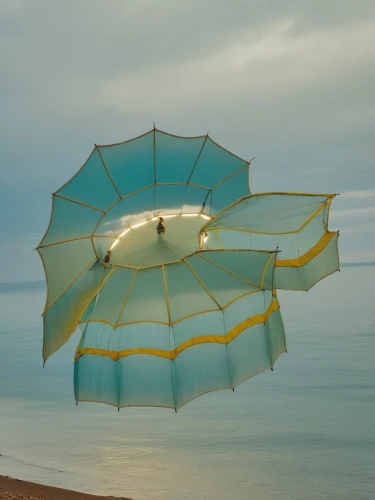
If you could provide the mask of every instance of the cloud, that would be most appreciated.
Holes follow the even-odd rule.
[[[373,225],[369,225],[365,226],[366,225],[362,225],[358,226],[354,226],[342,229],[342,234],[353,234],[362,235],[366,233],[373,234],[374,234],[374,229]]]
[[[297,19],[289,19],[269,26],[258,28],[245,35],[235,36],[225,48],[220,45],[208,54],[186,58],[177,64],[164,64],[144,68],[129,75],[125,75],[101,81],[91,96],[87,93],[87,100],[93,99],[98,103],[110,103],[117,108],[148,115],[151,111],[157,114],[165,110],[174,114],[183,112],[190,107],[192,102],[201,103],[221,99],[227,100],[242,94],[247,96],[250,102],[258,100],[276,100],[281,94],[290,96],[303,88],[305,93],[310,87],[321,86],[322,82],[318,75],[324,74],[325,85],[332,86],[332,80],[336,81],[338,73],[350,78],[351,72],[360,65],[375,59],[375,48],[374,42],[375,22],[367,22],[349,27],[338,27],[334,29],[321,29],[296,35],[293,30],[297,23]],[[358,120],[357,116],[349,113],[343,121]]]
[[[356,252],[352,253],[342,253],[340,256],[340,261],[343,262],[371,262],[375,261],[375,252]]]
[[[330,215],[335,218],[346,217],[352,217],[365,216],[375,214],[375,206],[370,206],[372,207],[356,208],[340,210],[338,211],[334,210],[330,212]]]
[[[341,199],[342,198],[353,199],[359,199],[370,198],[375,197],[375,190],[369,190],[363,189],[365,190],[358,190],[345,192],[340,194]]]

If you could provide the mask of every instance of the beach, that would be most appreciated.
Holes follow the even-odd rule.
[[[12,478],[0,475],[0,499],[19,500],[95,500],[104,500],[110,498],[115,498],[112,496],[99,496],[86,494],[65,489],[48,486]],[[129,498],[121,497],[115,497],[124,500],[130,500]]]

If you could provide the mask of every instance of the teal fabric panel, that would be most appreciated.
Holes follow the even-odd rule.
[[[232,380],[234,386],[238,385],[249,378],[267,369],[271,368],[276,360],[282,353],[286,351],[284,328],[279,310],[275,310],[265,324],[259,324],[246,329],[227,346],[229,363]]]
[[[285,232],[298,231],[311,215],[327,200],[327,196],[315,196],[291,194],[265,194],[263,195],[253,195],[234,205],[226,210],[210,223],[208,227],[221,227],[246,230],[263,233],[280,233]]]
[[[206,136],[193,138],[185,138],[173,136],[160,131],[156,130],[155,144],[156,160],[156,183],[169,182],[187,182],[197,160]]]
[[[183,262],[176,264],[172,264],[165,267],[165,271],[171,319],[174,323],[192,314],[196,314],[204,311],[213,310],[219,310],[218,306],[205,290],[188,266]]]
[[[230,305],[224,312],[225,326],[227,333],[229,331],[247,319],[256,315],[264,313],[270,304],[272,299],[272,291],[260,291],[244,297]]]
[[[249,284],[206,261],[196,256],[188,257],[187,261],[192,267],[204,285],[222,308],[232,301],[236,299],[240,296],[255,290],[257,290],[257,287]]]
[[[241,248],[272,250],[278,249],[280,253],[278,255],[279,260],[293,259],[301,256],[308,252],[321,238],[324,234],[326,224],[325,217],[327,207],[320,212],[298,233],[278,234],[262,234],[247,232],[228,230],[223,230],[209,231],[207,240],[205,244],[205,249],[214,248],[232,248],[236,249]]]
[[[287,350],[286,341],[285,331],[280,311],[280,309],[276,309],[268,319],[265,325],[265,331],[267,338],[269,358],[272,366],[279,356]]]
[[[177,383],[177,408],[191,400],[205,393],[221,389],[227,389],[231,388],[231,384],[228,367],[228,362],[226,350],[226,346],[221,344],[202,344],[192,347],[184,351],[175,359],[175,364]]]
[[[119,390],[117,381],[119,377],[118,373],[121,367],[120,364],[114,362],[111,358],[103,356],[86,355],[76,360],[74,368],[74,390],[76,401],[89,401],[106,403],[117,407]]]
[[[229,272],[252,283],[256,287],[262,288],[262,282],[263,272],[265,268],[263,288],[270,290],[273,286],[273,268],[276,254],[274,253],[240,250],[222,250],[210,251],[208,250],[198,254],[211,263],[219,266]],[[269,262],[267,267],[268,260]]]
[[[223,336],[226,333],[223,313],[221,310],[212,312],[196,315],[174,325],[173,325],[172,329],[173,340],[176,346],[178,346],[191,339],[197,336],[208,335],[219,335]]]
[[[39,246],[41,246],[72,239],[87,237],[92,235],[99,221],[103,214],[100,211],[89,208],[67,200],[54,196],[52,212],[50,224],[48,229]]]
[[[298,258],[308,252],[311,248],[315,246],[325,233],[325,226],[324,215],[327,209],[325,209],[318,214],[312,221],[307,224],[303,230],[298,233],[296,243],[297,251]],[[287,259],[286,253],[284,252],[282,253],[286,254],[279,258]]]
[[[105,210],[119,198],[118,194],[104,167],[97,149],[94,150],[82,168],[70,181],[56,192],[68,198],[93,206],[100,209]]]
[[[124,196],[146,186],[154,183],[154,135],[152,131],[144,135],[130,141],[110,146],[100,146],[100,151],[106,166],[120,194]]]
[[[86,324],[85,333],[81,341],[80,348],[96,348],[118,352],[129,349],[140,348],[148,348],[159,349],[169,351],[175,347],[174,340],[174,335],[171,328],[167,325],[158,324],[142,323],[133,324],[120,327],[114,330],[110,325],[93,321]]]
[[[185,190],[182,208],[182,213],[198,213],[203,212],[208,214],[210,209],[210,194],[209,190],[205,189],[190,184],[185,186]],[[207,221],[202,219],[202,225]]]
[[[249,171],[247,167],[242,170],[212,190],[212,197],[210,214],[215,215],[231,204],[243,197],[249,194]]]
[[[159,185],[155,186],[155,207],[156,211],[161,211],[165,214],[172,213],[181,213],[186,189],[186,185],[182,184],[178,184],[174,185]]]
[[[338,234],[336,234],[324,249],[312,260],[303,266],[295,268],[293,267],[275,267],[275,287],[279,289],[307,291],[316,283],[325,277],[335,272],[339,269],[339,259],[337,243],[338,241]]]
[[[134,355],[122,359],[115,363],[120,367],[118,376],[119,390],[119,406],[149,406],[175,408],[175,403],[172,370],[171,365],[174,363],[167,359],[154,356],[142,355]]]
[[[136,271],[131,269],[125,269],[117,268],[104,283],[98,295],[93,298],[89,306],[80,319],[80,322],[85,322],[91,320],[106,322],[110,324],[114,327],[122,314],[122,307],[123,307],[131,284]]]
[[[38,252],[42,259],[46,274],[47,280],[47,294],[46,309],[63,293],[65,289],[71,285],[85,268],[95,261],[96,259],[90,239],[83,239],[50,246],[38,249]]]
[[[130,292],[127,298],[125,306],[118,322],[119,325],[139,321],[158,322],[169,323],[163,274],[161,267],[155,267],[138,271]]]
[[[208,138],[205,143],[198,161],[191,176],[191,182],[198,185],[209,188],[214,188],[214,186],[227,177],[246,164],[246,161],[239,158],[230,153],[217,144],[210,138]]]
[[[99,263],[95,263],[78,278],[52,306],[47,311],[43,317],[44,330],[43,343],[43,357],[44,361],[63,345],[67,342],[73,332],[76,330],[78,318],[91,298],[96,292],[103,274],[103,266]]]
[[[93,241],[95,247],[95,251],[98,257],[103,260],[106,255],[107,251],[110,249],[114,242],[115,241],[115,237],[107,237],[109,238],[103,237],[95,237],[94,236]]]
[[[96,231],[95,230],[95,235],[107,236],[117,236],[123,231],[131,225],[143,221],[154,214],[154,186],[127,197],[120,201],[115,205],[106,213]]]
[[[244,331],[227,346],[230,371],[233,387],[254,375],[271,367],[271,364],[269,359],[267,341],[264,324],[258,324]]]
[[[115,332],[117,341],[116,348],[119,351],[127,349],[140,348],[154,348],[168,351],[174,348],[174,344],[173,333],[171,329],[168,325],[144,323],[140,323],[121,327]]]

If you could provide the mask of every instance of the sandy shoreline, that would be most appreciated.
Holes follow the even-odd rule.
[[[129,498],[108,496],[97,496],[59,488],[52,487],[16,479],[0,475],[0,499],[17,500],[104,500],[113,499],[130,500]]]

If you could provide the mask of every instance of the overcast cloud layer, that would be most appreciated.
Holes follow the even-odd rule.
[[[214,0],[187,1],[171,0],[60,0],[0,0],[0,89],[1,123],[0,248],[3,258],[0,267],[0,282],[43,279],[43,271],[37,255],[33,251],[47,227],[51,205],[51,193],[61,186],[84,162],[95,143],[102,144],[125,140],[151,129],[154,121],[158,128],[180,135],[199,135],[209,131],[212,138],[241,157],[255,158],[251,168],[251,191],[296,191],[341,193],[332,206],[331,228],[340,230],[341,261],[375,261],[375,1],[345,0],[286,1]]]

